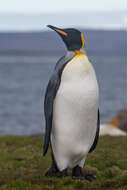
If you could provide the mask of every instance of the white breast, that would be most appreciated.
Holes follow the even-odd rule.
[[[73,167],[81,162],[86,156],[94,140],[96,132],[97,124],[98,99],[98,87],[94,70],[91,64],[86,56],[80,56],[72,59],[66,66],[63,71],[61,79],[61,83],[54,102],[53,113],[53,122],[51,138],[52,147],[55,158],[58,166],[60,170],[64,169],[67,167]]]

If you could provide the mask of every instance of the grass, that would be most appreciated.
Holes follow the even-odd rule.
[[[50,163],[50,150],[45,158],[42,156],[43,138],[42,136],[32,137],[6,136],[0,138],[0,190],[103,190],[127,190],[127,137],[114,137],[106,136],[100,138],[99,143],[95,151],[88,156],[85,164],[84,171],[92,173],[96,175],[97,179],[91,183],[87,181],[73,180],[69,177],[64,178],[60,179],[56,177],[48,178],[44,176],[45,170],[49,167]]]

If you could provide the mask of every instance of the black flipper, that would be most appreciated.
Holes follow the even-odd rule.
[[[46,129],[44,141],[43,154],[44,155],[46,154],[49,146],[51,130],[52,128],[53,109],[53,103],[55,98],[60,85],[62,72],[67,63],[75,56],[75,53],[73,52],[69,52],[65,55],[67,56],[62,57],[57,63],[55,67],[54,73],[53,74],[48,84],[46,91],[44,103],[44,111],[46,123]]]
[[[96,148],[98,141],[99,137],[100,125],[100,117],[99,108],[98,110],[98,115],[97,128],[96,135],[93,143],[89,151],[89,153],[92,152],[94,152],[92,151]]]

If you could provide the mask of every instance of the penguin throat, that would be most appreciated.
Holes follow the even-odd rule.
[[[87,55],[79,50],[75,50],[75,56],[80,56]]]

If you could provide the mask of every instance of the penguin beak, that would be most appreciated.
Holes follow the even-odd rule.
[[[48,27],[57,32],[57,33],[62,35],[67,36],[68,34],[61,29],[53,26],[51,25],[47,25],[47,27]]]

